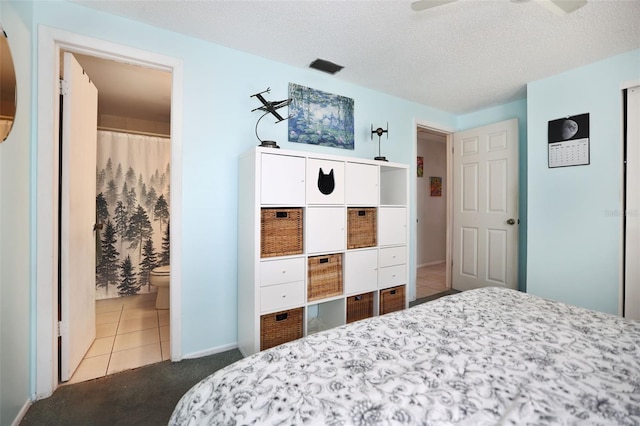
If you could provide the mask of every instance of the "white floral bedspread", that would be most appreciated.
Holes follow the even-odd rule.
[[[248,357],[213,374],[196,385],[183,396],[173,412],[170,425],[397,425],[640,425],[640,323],[547,300],[512,290],[488,288],[460,293],[402,311],[354,323],[310,336]]]

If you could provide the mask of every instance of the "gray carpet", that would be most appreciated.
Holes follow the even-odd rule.
[[[51,397],[35,402],[29,409],[20,425],[25,426],[35,425],[58,426],[87,426],[166,425],[176,404],[184,393],[197,382],[214,372],[242,358],[238,349],[196,359],[188,359],[174,363],[167,361],[111,375],[82,383],[60,386]],[[412,306],[430,301],[446,295],[457,293],[456,289],[419,299],[409,304]]]
[[[459,293],[460,291],[452,289],[439,293],[418,299],[412,302],[410,302],[410,307],[416,306],[416,305],[430,301],[435,300],[441,297]]]
[[[129,425],[166,425],[176,404],[184,393],[192,386],[215,371],[242,358],[241,354],[237,349],[196,359],[188,359],[174,363],[167,361],[111,375],[86,382],[59,387],[51,397],[35,402],[29,409],[20,425],[74,426]]]

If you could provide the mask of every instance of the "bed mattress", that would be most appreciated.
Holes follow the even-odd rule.
[[[249,356],[207,377],[188,391],[176,406],[170,421],[170,425],[379,425],[586,425],[640,425],[640,322],[633,321],[548,300],[520,292],[498,288],[485,288],[452,295],[405,310],[357,322],[316,334]]]

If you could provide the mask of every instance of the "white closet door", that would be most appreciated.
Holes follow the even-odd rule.
[[[640,218],[640,85],[627,90],[627,152],[626,213],[625,264],[625,275],[624,317],[640,321],[640,261]]]

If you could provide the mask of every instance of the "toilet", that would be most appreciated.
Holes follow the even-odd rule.
[[[156,309],[170,309],[170,291],[169,287],[170,283],[170,265],[165,265],[154,268],[150,273],[149,281],[151,285],[157,287],[156,306],[155,304]]]

